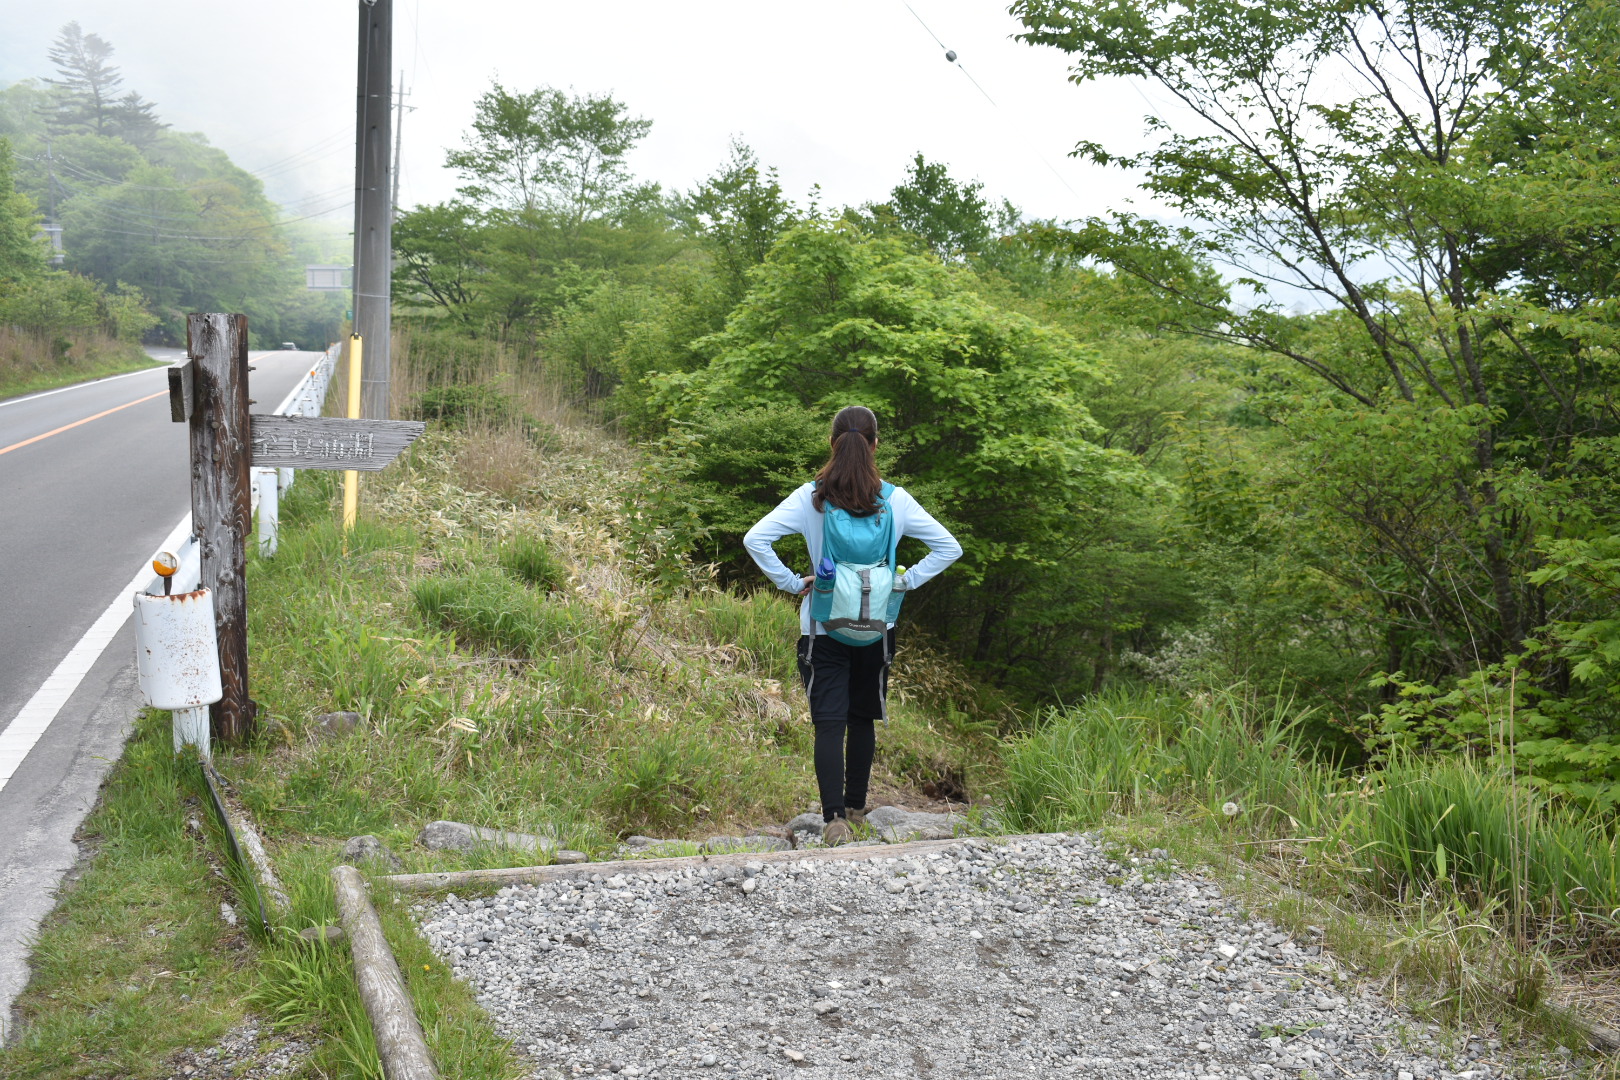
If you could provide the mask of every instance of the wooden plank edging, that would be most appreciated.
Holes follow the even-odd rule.
[[[357,986],[375,1036],[378,1052],[387,1080],[437,1080],[438,1076],[398,965],[390,949],[360,872],[350,865],[338,865],[331,871],[343,927],[350,942]]]
[[[291,908],[291,901],[275,872],[269,856],[260,836],[243,808],[222,796],[221,802],[256,873],[260,883],[268,894],[277,917],[285,919]]]
[[[508,885],[629,874],[644,874],[695,867],[736,867],[754,861],[770,865],[809,860],[839,862],[850,862],[924,854],[975,843],[999,845],[1022,842],[1042,841],[1052,837],[1068,837],[1067,833],[1027,834],[998,837],[968,837],[855,847],[815,848],[770,852],[731,852],[703,855],[446,872],[381,876],[378,880],[402,892],[429,893],[462,888],[497,889]]]

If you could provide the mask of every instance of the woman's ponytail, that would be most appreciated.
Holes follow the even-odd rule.
[[[882,480],[876,463],[877,421],[871,410],[862,406],[850,406],[840,411],[833,420],[830,458],[818,474],[812,503],[819,512],[828,502],[848,512],[860,515],[877,511]]]

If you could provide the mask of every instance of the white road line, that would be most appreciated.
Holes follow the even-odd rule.
[[[150,373],[151,371],[172,366],[187,359],[183,354],[175,359],[158,361],[153,366],[122,374],[105,377],[0,402],[0,408],[35,400],[48,396],[91,386],[95,386],[133,376]],[[260,352],[256,355],[250,352],[250,360],[265,357],[267,352]]]
[[[17,772],[25,758],[56,717],[110,643],[119,633],[133,610],[132,594],[146,587],[155,576],[149,566],[144,566],[134,579],[120,591],[111,603],[9,724],[0,733],[0,793]],[[192,519],[189,512],[156,550],[174,550],[192,533]]]
[[[36,393],[0,402],[0,408],[20,404],[61,393],[92,386],[96,386],[126,378],[149,373],[159,368],[171,366],[171,361],[163,361],[152,366],[123,374],[110,376],[65,387]]]

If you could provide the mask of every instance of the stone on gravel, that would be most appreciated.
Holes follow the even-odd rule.
[[[789,833],[802,834],[818,838],[823,835],[825,823],[821,814],[813,811],[798,815],[785,824]]]
[[[529,834],[490,829],[458,822],[441,820],[430,823],[421,830],[417,842],[425,847],[436,850],[470,851],[482,845],[505,847],[529,851],[552,852],[558,850],[555,839]]]
[[[679,857],[691,854],[691,848],[683,841],[636,835],[632,835],[621,842],[621,853],[628,857]]]
[[[294,747],[296,741],[292,729],[281,719],[272,715],[261,715],[257,720],[257,726],[262,737],[268,742],[275,744],[280,744],[288,748]]]
[[[345,861],[356,866],[372,861],[379,861],[396,871],[403,869],[404,863],[378,837],[368,834],[349,838],[345,845],[342,854]]]
[[[885,840],[896,843],[927,839],[946,839],[955,836],[959,826],[963,824],[963,819],[955,815],[911,812],[900,807],[887,806],[874,809],[866,815],[866,822]]]
[[[307,942],[323,941],[329,944],[335,943],[344,937],[344,932],[340,926],[330,925],[305,927],[299,931],[299,937]]]
[[[897,1077],[1099,1080],[1295,1080],[1309,1076],[1388,1080],[1495,1080],[1524,1073],[1499,1045],[1444,1037],[1352,982],[1352,973],[1231,902],[1213,880],[1107,850],[1096,836],[1077,834],[996,841],[969,838],[925,851],[876,846],[862,860],[836,861],[814,855],[741,867],[694,859],[503,888],[492,895],[419,902],[412,910],[428,943],[474,991],[500,1033],[515,1042],[535,1077],[718,1075],[786,1079],[796,1067],[833,1080]],[[1536,1065],[1544,1076],[1571,1076],[1583,1063],[1571,1056]]]
[[[313,730],[316,735],[325,738],[337,738],[349,736],[356,732],[362,724],[361,714],[350,711],[338,711],[319,715],[314,719]]]

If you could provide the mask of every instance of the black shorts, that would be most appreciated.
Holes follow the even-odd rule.
[[[811,660],[806,659],[811,638],[801,635],[797,648],[798,669],[809,700],[812,720],[876,720],[886,716],[887,668],[884,643],[861,646],[850,646],[828,635],[816,635]],[[892,657],[895,644],[895,628],[888,630],[887,654]]]

